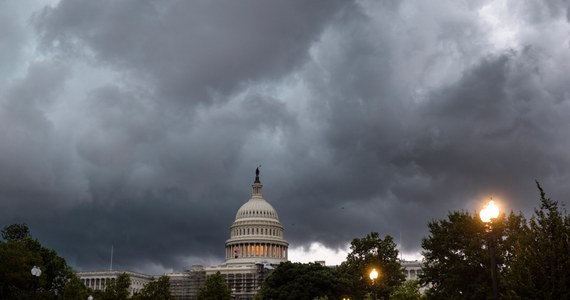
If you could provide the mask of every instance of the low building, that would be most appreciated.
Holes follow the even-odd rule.
[[[421,262],[417,260],[413,261],[401,261],[401,264],[404,269],[404,273],[406,277],[406,280],[417,280],[419,279],[419,275],[422,274],[422,269]]]
[[[132,295],[137,292],[140,292],[145,285],[149,282],[153,280],[153,276],[148,275],[144,274],[127,271],[99,271],[97,272],[81,272],[77,273],[78,276],[83,284],[88,288],[95,290],[104,290],[108,286],[111,281],[115,280],[121,274],[125,273],[130,276],[131,284],[129,290],[130,294]]]
[[[172,295],[178,300],[191,300],[195,299],[198,292],[199,288],[203,286],[206,279],[206,273],[203,266],[199,265],[193,265],[191,269],[185,272],[171,273],[163,274],[169,277],[170,281],[170,290]]]

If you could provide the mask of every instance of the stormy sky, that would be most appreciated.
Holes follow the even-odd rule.
[[[570,171],[570,2],[566,0],[388,1],[337,1],[97,0],[0,0],[0,226],[24,222],[44,245],[53,248],[77,270],[101,270],[109,267],[110,247],[114,247],[114,268],[153,273],[187,269],[192,264],[222,263],[225,243],[237,210],[250,196],[255,168],[260,165],[265,198],[277,209],[296,260],[317,251],[317,256],[344,255],[347,243],[372,231],[393,235],[405,254],[418,253],[429,221],[445,217],[449,210],[476,211],[491,194],[504,208],[529,215],[539,202],[534,180],[539,180],[551,198],[568,204]]]

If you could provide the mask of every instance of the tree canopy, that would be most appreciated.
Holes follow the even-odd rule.
[[[207,278],[205,283],[203,287],[199,289],[197,296],[198,300],[231,300],[231,294],[223,276],[218,272],[212,275]]]
[[[407,280],[402,284],[398,286],[394,289],[390,295],[390,300],[419,300],[424,298],[420,291],[418,282],[415,280]]]
[[[5,227],[2,231],[2,237],[4,241],[0,241],[0,299],[54,299],[64,291],[69,284],[76,283],[75,279],[78,280],[72,269],[67,265],[66,261],[53,250],[43,247],[38,240],[32,238],[29,228],[26,224],[14,224]],[[31,271],[34,266],[39,267],[41,274],[38,278],[32,278]],[[71,287],[67,287],[68,295],[70,292]],[[83,291],[87,290],[83,286]]]
[[[547,198],[538,181],[537,186],[540,192],[540,209],[536,209],[529,222],[522,215],[511,212],[507,215],[503,214],[492,221],[488,228],[478,217],[467,212],[450,212],[447,219],[430,222],[428,225],[430,233],[422,242],[424,260],[423,273],[420,277],[420,283],[428,288],[426,294],[429,299],[485,299],[491,296],[491,278],[488,243],[491,239],[497,248],[495,252],[498,270],[499,294],[502,299],[570,299],[570,241],[570,219],[565,211],[560,209],[557,202]]]
[[[13,224],[6,227],[2,230],[2,237],[6,242],[22,240],[27,238],[31,238],[30,232],[28,226],[24,223],[22,224]]]
[[[126,273],[121,273],[116,278],[111,280],[107,285],[104,290],[98,290],[93,292],[94,299],[99,300],[125,300],[130,297],[130,293],[129,289],[131,282],[130,276]]]
[[[354,239],[351,243],[351,251],[348,255],[346,261],[341,264],[340,269],[351,278],[350,289],[350,294],[357,298],[363,298],[367,292],[376,294],[380,298],[388,299],[394,288],[400,285],[404,282],[405,278],[402,267],[398,258],[399,253],[392,237],[388,235],[383,238],[376,232],[371,232],[366,237]],[[368,275],[373,268],[377,270],[379,274],[378,278],[373,285]]]
[[[512,260],[504,274],[504,283],[506,287],[505,298],[512,299],[570,299],[570,218],[567,213],[559,208],[558,202],[548,198],[538,182],[537,187],[540,192],[540,208],[535,210],[533,216],[520,234],[515,247],[513,247]]]
[[[472,215],[467,212],[451,212],[446,220],[435,221],[428,224],[430,235],[422,241],[424,261],[423,274],[420,275],[420,283],[434,285],[427,292],[428,298],[433,299],[486,299],[490,292],[490,276],[488,255],[483,247],[485,243],[485,234],[484,225],[477,216]],[[502,224],[504,218],[502,216],[496,224]]]
[[[133,300],[173,300],[174,298],[170,291],[170,280],[168,276],[162,276],[157,279],[159,280],[154,280],[150,282],[145,285],[141,292],[133,296]]]
[[[348,294],[349,279],[336,268],[331,268],[315,263],[311,263],[305,264],[301,263],[283,262],[274,270],[264,282],[260,290],[256,296],[256,299],[271,299],[275,300],[298,299],[311,299],[318,298],[339,299]]]

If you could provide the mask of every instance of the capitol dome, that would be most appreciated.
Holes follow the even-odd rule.
[[[284,238],[284,229],[279,220],[278,214],[271,204],[266,201],[262,195],[262,185],[259,179],[259,169],[257,169],[255,180],[252,186],[252,193],[250,199],[237,210],[235,220],[230,228],[230,238],[226,242],[226,262],[231,263],[243,263],[256,262],[273,263],[277,264],[283,261],[287,261],[288,242]]]
[[[255,197],[258,195],[252,195],[252,197],[249,201],[242,205],[236,214],[236,220],[241,219],[253,218],[257,219],[262,218],[272,219],[278,221],[279,219],[277,213],[271,204],[270,204],[259,195],[259,197]]]

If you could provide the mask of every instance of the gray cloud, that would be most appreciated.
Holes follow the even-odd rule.
[[[147,272],[182,270],[192,264],[221,261],[224,243],[237,209],[248,199],[255,166],[261,164],[265,196],[278,211],[292,247],[317,241],[335,249],[372,230],[402,238],[404,251],[417,251],[428,222],[458,208],[474,211],[492,193],[515,211],[529,212],[537,204],[533,181],[539,178],[553,198],[566,202],[569,163],[568,146],[569,55],[565,2],[520,4],[506,17],[493,1],[462,3],[408,3],[396,1],[309,2],[139,1],[61,1],[51,6],[26,7],[29,17],[2,18],[14,44],[0,49],[0,59],[17,58],[18,63],[1,70],[0,109],[0,214],[1,223],[28,222],[34,235],[68,259],[78,270],[106,269],[112,244],[116,252],[115,267]],[[504,22],[515,33],[499,32],[492,16]],[[25,53],[27,43],[36,47]]]
[[[42,35],[44,44],[56,51],[61,49],[67,53],[81,52],[84,48],[94,54],[96,61],[124,71],[130,71],[150,84],[164,101],[179,101],[187,103],[208,103],[222,100],[239,86],[254,80],[269,80],[277,78],[299,66],[307,58],[307,50],[325,25],[342,6],[348,6],[350,2],[336,1],[324,3],[315,2],[307,3],[302,1],[272,2],[248,1],[237,4],[224,1],[193,2],[179,1],[158,2],[154,1],[126,1],[122,2],[106,1],[94,3],[90,1],[62,1],[57,7],[44,9],[37,17],[36,26]]]

